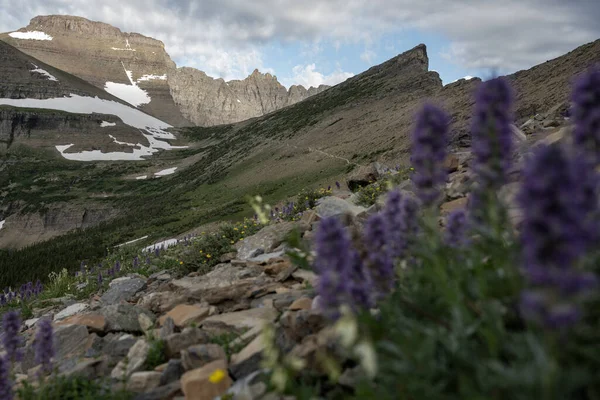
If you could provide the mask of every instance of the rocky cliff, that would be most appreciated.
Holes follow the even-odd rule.
[[[326,89],[325,85],[307,89],[301,86],[292,86],[288,92],[274,76],[256,71],[245,79],[227,82],[209,77],[203,72],[193,68],[177,68],[165,50],[164,44],[160,41],[137,33],[127,33],[106,23],[91,21],[81,17],[58,15],[33,17],[28,26],[15,32],[0,34],[0,39],[16,47],[23,52],[59,69],[70,73],[122,99],[157,118],[175,126],[184,126],[193,123],[204,126],[236,122],[265,114],[295,103]]]
[[[237,122],[269,113],[303,100],[328,88],[328,86],[322,85],[317,88],[312,87],[307,89],[300,85],[294,85],[288,90],[278,82],[276,77],[268,73],[264,74],[256,70],[244,80],[235,80],[227,82],[222,79],[215,79],[208,76],[203,72],[193,68],[183,67],[174,71],[168,76],[168,80],[172,95],[184,116],[199,126],[209,126]]]
[[[52,15],[34,17],[28,26],[17,31],[0,35],[0,39],[14,46],[23,52],[59,69],[70,73],[122,99],[148,113],[175,126],[190,125],[182,116],[170,95],[166,75],[175,68],[175,64],[166,53],[163,42],[135,33],[127,33],[105,23],[91,21],[81,17]]]

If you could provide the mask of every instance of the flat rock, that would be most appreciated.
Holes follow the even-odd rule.
[[[346,200],[331,196],[327,196],[319,199],[315,210],[319,218],[338,217],[347,214],[354,216],[356,216],[366,211],[365,207],[355,205]]]
[[[74,315],[82,312],[88,309],[89,305],[85,303],[76,303],[67,307],[61,311],[54,315],[54,321],[59,321]]]
[[[180,380],[177,380],[166,385],[160,386],[154,389],[147,392],[136,395],[132,400],[155,400],[176,399],[177,397],[181,392],[181,387]]]
[[[285,253],[282,249],[281,251],[278,251],[259,255],[255,257],[248,258],[247,261],[262,264],[268,263],[274,260],[281,258]]]
[[[154,292],[140,298],[138,305],[143,308],[147,309],[155,313],[163,313],[167,312],[173,308],[177,305],[186,302],[187,298],[186,296],[181,294],[175,293],[171,291],[163,291],[161,292]]]
[[[309,310],[311,309],[313,300],[312,299],[307,297],[303,297],[294,301],[288,308],[291,311],[305,310]]]
[[[289,233],[295,229],[300,229],[302,232],[307,230],[309,225],[300,221],[294,222],[289,221],[266,226],[254,235],[247,237],[242,241],[235,244],[237,251],[237,258],[241,260],[247,260],[255,257],[261,254],[266,254],[274,251],[286,238]]]
[[[192,305],[182,304],[177,306],[164,315],[159,318],[159,324],[163,325],[164,321],[169,317],[173,319],[174,325],[180,328],[194,323],[198,323],[208,316],[210,311],[209,307],[203,307],[199,305]]]
[[[180,357],[180,352],[194,345],[207,343],[210,339],[207,333],[198,328],[186,327],[181,333],[173,333],[165,338],[165,344],[167,356],[170,358],[176,358]]]
[[[120,380],[129,378],[133,373],[142,370],[147,358],[150,348],[150,344],[144,339],[139,339],[129,351],[125,360],[121,360],[111,372],[111,377],[114,379]],[[160,373],[158,378],[160,379]]]
[[[160,380],[160,386],[166,385],[173,382],[177,381],[177,383],[183,374],[184,374],[185,370],[182,363],[181,359],[170,359],[166,367],[162,372]]]
[[[150,371],[139,371],[141,372],[136,372],[131,375],[127,383],[127,390],[136,393],[146,392],[158,387],[160,382],[161,374],[160,372]]]
[[[111,281],[110,286],[106,293],[103,294],[100,300],[103,305],[111,305],[116,304],[130,300],[137,293],[146,286],[146,280],[139,278],[129,278],[125,277],[123,278],[119,278]]]
[[[74,315],[63,320],[57,323],[57,325],[80,325],[85,326],[91,331],[104,332],[106,325],[106,319],[103,315],[92,313],[87,314],[82,314]]]
[[[240,332],[246,329],[251,329],[257,326],[261,326],[265,323],[272,322],[276,319],[279,313],[274,308],[256,308],[235,312],[217,315],[209,317],[203,320],[201,325],[204,330],[210,332],[212,327],[222,329],[223,325],[234,331]]]
[[[156,317],[149,311],[143,308],[137,306],[126,304],[116,304],[103,307],[99,312],[99,313],[105,317],[107,322],[106,331],[111,332],[118,332],[143,333],[143,330],[140,325],[138,317],[141,313],[146,314],[152,321]]]
[[[239,379],[246,376],[259,369],[262,358],[262,352],[265,347],[264,339],[260,336],[258,336],[253,340],[242,350],[239,353],[232,355],[230,369],[232,374],[235,379]]]
[[[195,345],[181,351],[181,359],[183,368],[187,371],[199,368],[213,361],[221,359],[226,360],[227,356],[224,350],[220,345],[211,343],[207,344],[203,344]]]

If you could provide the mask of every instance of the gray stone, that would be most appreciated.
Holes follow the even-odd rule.
[[[147,392],[139,394],[134,397],[134,400],[155,400],[176,399],[175,395],[176,396],[181,393],[181,385],[179,380],[173,382],[163,386],[159,386],[159,387]]]
[[[175,381],[179,381],[185,370],[180,359],[170,359],[166,367],[162,373],[160,380],[160,386],[163,386]]]
[[[261,326],[265,323],[274,321],[277,317],[279,313],[275,309],[264,307],[235,312],[216,315],[207,318],[202,321],[201,325],[204,330],[218,334],[220,333],[224,325],[229,331],[240,332],[246,329],[251,329],[257,326]]]
[[[112,281],[110,286],[106,293],[100,299],[101,303],[105,305],[111,305],[121,303],[121,302],[130,300],[136,293],[145,288],[146,284],[145,279],[137,278],[125,278],[127,279],[118,278],[122,280],[116,282]]]
[[[82,312],[88,309],[89,305],[85,303],[77,303],[71,305],[54,315],[54,321],[59,321],[67,318],[74,315]]]
[[[241,260],[248,260],[259,255],[257,251],[263,251],[259,254],[263,254],[271,252],[277,248],[285,239],[290,232],[295,229],[298,229],[303,232],[308,230],[309,225],[300,221],[296,222],[288,222],[290,221],[266,226],[254,235],[247,237],[242,241],[235,244],[237,251],[237,258]]]
[[[198,328],[187,327],[180,333],[175,333],[168,336],[165,340],[166,353],[169,358],[176,358],[180,357],[180,352],[185,349],[193,345],[207,343],[210,339],[207,333]]]
[[[286,253],[283,251],[276,251],[278,252],[274,252],[258,255],[260,256],[249,258],[247,261],[253,262],[261,264],[267,263],[271,260],[279,258],[280,258]]]
[[[181,359],[183,368],[187,371],[199,368],[213,361],[220,359],[227,360],[227,355],[221,346],[216,344],[200,344],[192,346],[185,350],[181,350]]]
[[[173,318],[169,317],[167,317],[164,322],[162,327],[160,329],[159,333],[159,337],[164,340],[167,337],[172,334],[175,333],[175,324]]]
[[[365,166],[360,166],[350,173],[347,179],[347,184],[349,189],[354,192],[355,191],[374,182],[379,178],[380,174],[375,163]]]
[[[327,196],[329,197],[324,197],[318,200],[318,204],[315,209],[316,213],[320,218],[337,217],[345,214],[349,214],[355,216],[366,211],[366,208],[361,206],[357,206],[343,199],[337,197]]]
[[[56,328],[53,335],[54,343],[55,355],[54,359],[58,361],[59,363],[69,358],[77,358],[83,356],[92,344],[93,338],[90,336],[86,327],[79,325],[64,325]],[[38,364],[35,361],[35,356],[33,346],[26,346],[22,363],[22,370],[26,371]]]
[[[106,318],[107,325],[106,330],[108,332],[118,332],[143,333],[143,329],[140,327],[138,316],[143,313],[147,315],[151,320],[155,320],[154,314],[143,308],[137,306],[126,304],[115,304],[113,305],[105,306],[100,310],[100,314]]]
[[[79,362],[73,367],[68,369],[61,373],[61,375],[68,376],[76,376],[81,377],[92,380],[105,375],[107,372],[107,368],[108,364],[106,358],[98,358],[94,359],[87,359]]]
[[[250,400],[259,399],[266,391],[267,387],[265,383],[268,379],[266,370],[255,370],[248,375],[236,381],[228,390],[226,394],[233,396],[233,399],[240,400]],[[219,398],[223,400],[223,397]]]
[[[127,355],[126,359],[120,361],[110,374],[113,379],[121,380],[129,378],[133,373],[142,370],[147,358],[150,349],[150,345],[145,339],[139,339],[129,351]]]
[[[154,371],[140,371],[132,374],[129,379],[127,385],[127,390],[136,393],[146,392],[154,389],[158,387],[161,377],[161,373]]]

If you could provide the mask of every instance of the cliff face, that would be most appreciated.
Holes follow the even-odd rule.
[[[0,39],[14,46],[23,52],[56,68],[72,74],[122,99],[148,113],[174,126],[189,125],[188,121],[183,118],[170,95],[166,75],[175,68],[175,64],[166,52],[161,41],[135,33],[126,33],[108,24],[88,20],[80,17],[51,15],[34,17],[28,26],[17,31],[0,35]],[[25,38],[33,32],[45,33],[44,40],[34,40]]]
[[[226,82],[222,79],[215,79],[208,76],[203,72],[194,68],[182,67],[169,74],[168,80],[173,98],[186,118],[200,126],[209,126],[237,122],[269,113],[303,100],[328,88],[328,86],[322,85],[317,88],[312,87],[307,89],[299,85],[294,85],[288,90],[278,82],[277,78],[268,73],[263,74],[256,70],[246,79]]]

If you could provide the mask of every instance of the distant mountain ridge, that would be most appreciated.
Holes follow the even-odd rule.
[[[247,79],[228,82],[208,77],[204,72],[189,67],[177,68],[165,50],[164,42],[136,33],[127,33],[106,23],[93,21],[80,17],[64,15],[35,16],[27,26],[14,32],[0,34],[0,39],[43,62],[72,74],[122,99],[144,111],[174,126],[198,125],[205,126],[236,122],[263,115],[302,100],[327,88],[324,84],[318,88],[294,86],[288,91],[270,74],[263,74],[256,70]]]

